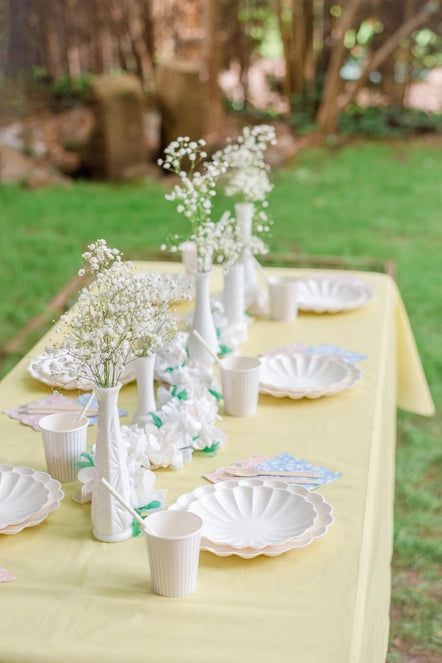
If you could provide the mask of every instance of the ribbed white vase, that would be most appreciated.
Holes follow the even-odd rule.
[[[91,513],[94,536],[101,541],[110,542],[118,542],[128,538],[132,535],[131,516],[115,499],[101,482],[103,476],[117,492],[128,502],[130,501],[130,490],[126,457],[122,444],[118,408],[118,396],[122,384],[106,388],[95,386],[94,390],[98,403],[98,411],[97,434],[95,458],[96,483],[93,491]]]
[[[250,202],[243,202],[234,204],[236,218],[240,235],[245,247],[241,261],[244,272],[244,300],[246,309],[255,303],[261,292],[261,288],[255,263],[250,247],[252,232],[252,222],[254,214],[254,204]]]
[[[137,388],[137,408],[132,420],[132,422],[142,427],[151,420],[149,413],[156,410],[154,386],[155,355],[147,357],[137,357],[135,360],[135,369]]]
[[[242,263],[238,263],[223,273],[223,298],[224,310],[228,325],[238,325],[243,323],[244,319],[245,304],[244,287],[244,268]]]
[[[193,315],[192,326],[200,335],[216,355],[218,351],[218,343],[216,331],[211,309],[210,294],[210,284],[211,272],[196,272],[195,277],[195,306]],[[214,359],[199,340],[193,334],[189,334],[188,346],[189,358],[200,363],[209,370],[213,370]]]

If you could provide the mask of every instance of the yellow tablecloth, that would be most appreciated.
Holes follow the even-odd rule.
[[[223,418],[221,425],[229,439],[215,458],[198,455],[180,471],[158,470],[156,488],[168,488],[167,503],[204,483],[203,473],[257,453],[272,456],[284,451],[342,473],[341,477],[320,490],[334,508],[336,521],[325,537],[302,549],[272,558],[261,556],[251,560],[201,553],[198,588],[189,598],[165,599],[152,594],[146,551],[142,536],[115,545],[98,542],[91,534],[90,505],[78,505],[70,499],[78,484],[63,484],[66,495],[60,508],[40,525],[0,539],[0,564],[18,578],[0,585],[0,662],[84,663],[95,662],[227,663],[241,661],[257,663],[384,663],[387,648],[392,536],[396,405],[427,416],[435,411],[401,299],[393,280],[382,274],[358,273],[376,292],[376,298],[364,308],[337,315],[301,314],[293,323],[276,323],[264,318],[253,322],[242,353],[255,354],[289,343],[330,344],[369,355],[360,364],[364,376],[357,386],[330,398],[296,401],[260,395],[258,413],[253,418]],[[1,413],[0,462],[46,469],[40,434]],[[26,357],[0,384],[2,410],[45,396],[51,390],[28,375]],[[136,394],[134,384],[122,388],[120,404],[133,413]],[[149,269],[174,270],[180,267],[153,263]],[[31,354],[36,357],[48,340],[44,338]],[[214,274],[213,288],[220,288],[220,275]],[[92,444],[95,428],[88,430]]]

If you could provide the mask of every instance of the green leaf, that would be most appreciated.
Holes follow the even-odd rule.
[[[135,508],[135,510],[140,516],[144,518],[145,517],[143,513],[141,512],[145,511],[158,508],[161,507],[161,502],[158,500],[154,500],[148,504],[144,506]]]
[[[94,461],[93,457],[89,454],[85,452],[80,453],[80,458],[84,458],[87,460],[75,462],[75,466],[76,466],[80,468],[90,467],[94,467]]]
[[[188,396],[188,393],[186,389],[182,389],[181,391],[178,391],[178,386],[174,384],[170,392],[173,398],[174,397],[175,397],[179,400],[187,400]]]
[[[233,349],[221,344],[219,348],[219,353],[223,356],[227,355],[233,352]]]
[[[202,453],[208,455],[215,455],[217,451],[220,444],[220,442],[215,442],[211,444],[213,445],[208,446],[203,449],[199,450],[195,450],[196,453]]]
[[[131,524],[132,532],[132,536],[135,537],[139,536],[142,532],[142,530],[140,524],[134,519],[133,519]]]
[[[144,520],[148,515],[142,512],[149,510],[161,508],[161,501],[157,500],[153,500],[153,501],[146,505],[141,507],[136,507],[135,510]],[[138,521],[134,518],[131,523],[132,533],[133,537],[137,537],[142,533],[142,529]]]
[[[164,424],[163,423],[160,417],[153,412],[149,412],[149,413],[152,418],[154,425],[158,428],[162,428],[160,427]]]
[[[219,392],[214,389],[210,388],[207,390],[215,397],[218,402],[223,399],[223,395]]]

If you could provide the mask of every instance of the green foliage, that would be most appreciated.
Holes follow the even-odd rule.
[[[50,103],[52,110],[58,112],[80,105],[86,104],[90,99],[90,83],[94,75],[86,72],[77,77],[72,79],[69,75],[64,75],[52,84],[51,90]]]
[[[338,122],[338,130],[347,136],[362,136],[380,138],[394,138],[431,133],[442,133],[442,113],[431,113],[416,109],[397,107],[381,107],[371,106],[365,107],[354,104],[340,114]]]
[[[427,27],[418,30],[414,33],[411,46],[415,64],[416,74],[421,75],[431,69],[442,65],[442,37],[440,32],[436,32]]]
[[[300,135],[308,133],[316,129],[315,116],[320,104],[324,82],[324,76],[320,75],[310,84],[305,85],[302,93],[293,96],[289,103],[292,110],[289,117],[289,124],[295,128]]]

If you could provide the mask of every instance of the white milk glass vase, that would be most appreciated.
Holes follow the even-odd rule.
[[[131,423],[137,424],[142,427],[151,420],[149,413],[155,411],[156,407],[154,387],[155,354],[151,356],[140,356],[135,359],[135,370],[137,389],[137,408]]]
[[[211,271],[206,272],[196,272],[195,277],[195,306],[193,316],[192,326],[200,335],[216,355],[218,351],[218,343],[216,331],[211,309],[210,294],[210,287]],[[196,361],[209,370],[213,370],[214,359],[201,342],[195,335],[189,334],[188,346],[189,358]]]
[[[224,311],[228,325],[238,325],[244,322],[245,301],[244,290],[244,267],[242,262],[238,262],[227,270],[223,272],[223,297]]]
[[[98,411],[97,434],[95,458],[96,482],[93,492],[92,499],[91,514],[93,526],[93,534],[97,539],[107,542],[116,542],[124,540],[132,536],[131,516],[118,502],[101,482],[102,477],[106,479],[109,483],[123,498],[126,502],[130,502],[130,490],[126,456],[122,445],[118,407],[118,396],[122,384],[111,387],[93,387],[98,403]]]
[[[259,297],[261,290],[256,267],[251,248],[252,224],[254,213],[254,204],[250,202],[235,203],[235,212],[239,233],[245,247],[241,261],[243,266],[244,274],[244,301],[246,309],[254,304]]]

